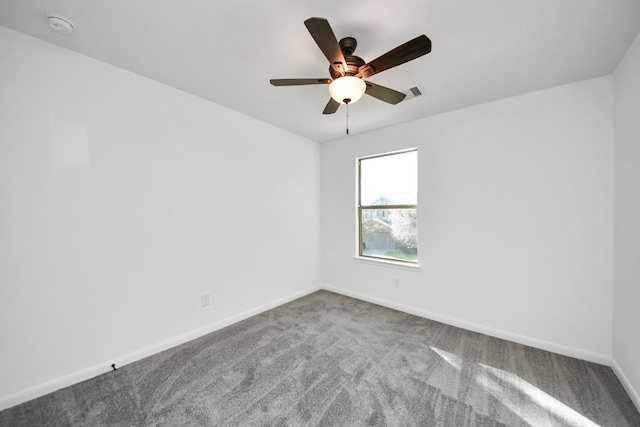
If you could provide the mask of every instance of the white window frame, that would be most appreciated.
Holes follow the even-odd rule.
[[[414,151],[417,153],[417,147],[365,156],[356,158],[356,192],[355,196],[356,202],[356,237],[355,241],[356,245],[354,260],[362,263],[403,268],[410,270],[420,270],[419,259],[413,260],[405,260],[367,255],[363,255],[362,222],[362,218],[363,210],[370,210],[375,209],[379,210],[381,206],[361,205],[361,161],[369,159],[395,155]],[[416,198],[416,204],[383,205],[385,209],[415,209],[417,216],[418,212],[418,201]]]

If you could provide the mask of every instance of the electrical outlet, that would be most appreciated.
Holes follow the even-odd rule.
[[[394,278],[394,287],[396,288],[400,288],[400,280],[398,278]]]
[[[211,301],[211,298],[210,293],[204,293],[200,295],[200,303],[201,307],[204,307],[210,305]]]

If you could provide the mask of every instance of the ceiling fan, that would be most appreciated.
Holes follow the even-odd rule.
[[[420,57],[431,51],[431,41],[427,36],[422,35],[401,45],[377,58],[367,63],[360,57],[353,55],[357,45],[356,39],[352,37],[345,37],[338,42],[329,22],[324,18],[312,17],[303,22],[318,46],[330,63],[329,71],[331,78],[309,78],[271,79],[270,83],[275,86],[288,86],[322,84],[329,84],[329,90],[331,97],[322,114],[332,114],[336,112],[340,104],[348,104],[356,102],[365,93],[378,99],[394,105],[402,101],[406,95],[401,92],[364,80],[378,73]]]

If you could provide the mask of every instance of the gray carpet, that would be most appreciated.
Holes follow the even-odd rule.
[[[320,291],[185,344],[100,376],[1,412],[1,426],[395,426],[640,426],[640,415],[610,368],[475,333],[324,291]]]

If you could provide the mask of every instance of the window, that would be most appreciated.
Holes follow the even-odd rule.
[[[358,256],[414,263],[417,263],[417,151],[414,150],[385,154],[358,159],[358,247]]]

